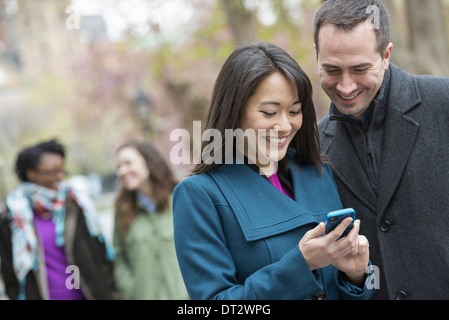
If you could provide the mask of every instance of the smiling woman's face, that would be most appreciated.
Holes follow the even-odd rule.
[[[64,163],[64,159],[61,155],[54,153],[44,153],[41,157],[40,161],[35,169],[28,169],[26,174],[29,181],[35,184],[51,189],[58,190],[59,184],[65,177]]]
[[[116,157],[118,166],[117,170],[117,174],[123,185],[125,189],[130,191],[137,190],[148,180],[149,174],[149,170],[146,163],[144,158],[135,148],[131,147],[125,147],[118,151]]]
[[[248,149],[242,152],[252,161],[260,167],[263,167],[262,162],[266,164],[267,162],[255,157],[255,155],[261,155],[271,162],[277,162],[285,157],[289,144],[297,132],[301,127],[303,118],[301,108],[301,103],[297,94],[296,89],[286,77],[281,72],[276,72],[265,78],[259,85],[256,91],[250,98],[247,104],[239,127],[244,131],[249,129],[254,130],[256,141],[249,141]],[[262,129],[265,134],[257,134]]]

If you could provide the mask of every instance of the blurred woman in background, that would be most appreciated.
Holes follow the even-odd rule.
[[[117,148],[116,157],[118,166],[117,171],[121,184],[115,203],[115,223],[113,240],[116,251],[115,270],[115,278],[123,294],[125,299],[148,299],[153,300],[188,299],[188,297],[179,268],[174,247],[172,215],[172,192],[177,183],[169,167],[154,146],[145,142],[128,142]]]
[[[96,207],[87,195],[73,187],[66,181],[65,160],[65,147],[55,140],[49,140],[23,149],[18,155],[15,167],[17,175],[21,183],[7,196],[7,210],[0,215],[0,239],[1,269],[8,299],[31,300],[74,300],[95,299],[108,300],[121,298],[113,280],[113,267],[114,249],[106,244]]]

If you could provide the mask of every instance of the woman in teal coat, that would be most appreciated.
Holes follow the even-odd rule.
[[[373,293],[370,287],[365,285],[369,263],[368,239],[358,233],[360,221],[356,219],[353,230],[344,238],[337,240],[352,220],[348,217],[332,232],[325,235],[324,218],[328,212],[343,208],[329,168],[320,154],[310,80],[295,61],[283,50],[271,44],[260,43],[236,49],[226,61],[215,84],[205,132],[203,133],[202,160],[195,168],[192,175],[179,184],[174,191],[174,223],[176,252],[183,277],[191,299],[260,299],[264,300],[285,299],[369,299]]]

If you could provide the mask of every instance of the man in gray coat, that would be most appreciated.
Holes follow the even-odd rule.
[[[331,99],[329,114],[320,121],[319,127],[322,152],[328,156],[344,206],[354,208],[357,216],[361,221],[361,232],[369,239],[372,264],[377,265],[380,282],[376,283],[375,299],[449,299],[449,78],[410,75],[390,62],[393,47],[389,39],[389,15],[378,0],[327,0],[316,13],[314,25],[314,36],[319,68],[321,86]]]

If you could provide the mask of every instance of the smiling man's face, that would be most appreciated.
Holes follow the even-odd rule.
[[[377,46],[376,34],[374,30],[367,27],[365,23],[361,22],[353,30],[346,31],[329,24],[322,25],[319,32],[318,64],[321,86],[342,114],[351,115],[360,119],[362,113],[367,109],[377,93],[382,83],[385,72],[388,67],[392,50],[392,44],[390,43],[384,53],[380,56]]]

